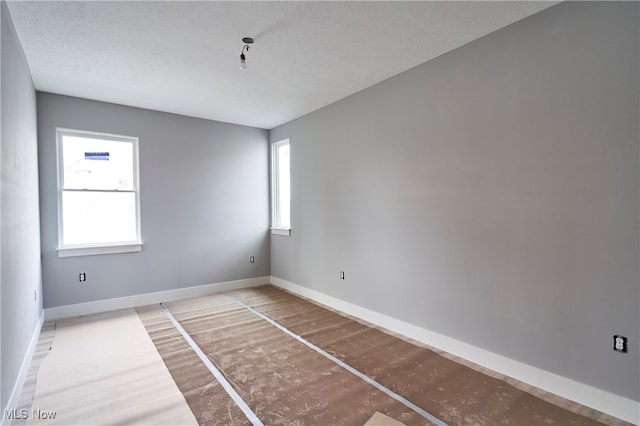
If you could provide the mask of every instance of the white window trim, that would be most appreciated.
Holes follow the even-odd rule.
[[[279,228],[271,227],[271,234],[273,235],[290,236],[291,234],[291,229],[289,228]]]
[[[123,244],[114,243],[109,245],[101,245],[89,246],[87,245],[74,247],[72,246],[66,246],[62,248],[58,248],[58,257],[69,257],[82,256],[121,253],[138,252],[142,250],[142,243],[130,244],[127,243]]]
[[[68,257],[120,253],[137,252],[141,251],[143,244],[141,238],[140,207],[139,166],[139,153],[138,149],[139,139],[136,137],[64,128],[56,128],[57,193],[58,203],[58,257]],[[136,239],[131,241],[84,244],[62,244],[63,226],[63,213],[62,209],[63,181],[64,172],[62,161],[62,136],[94,137],[131,143],[133,147],[133,162],[135,166],[133,177],[133,191],[136,195]],[[107,192],[120,192],[116,190]]]
[[[291,227],[288,228],[276,226],[279,222],[278,199],[278,180],[279,180],[277,172],[279,168],[277,152],[278,147],[286,144],[290,146],[290,141],[288,138],[272,143],[271,148],[271,216],[272,218],[271,235],[291,236]]]

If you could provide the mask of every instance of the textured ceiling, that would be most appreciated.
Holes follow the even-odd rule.
[[[256,2],[82,1],[60,2],[9,1],[8,6],[30,67],[37,90],[270,129],[320,108],[548,7],[558,2]],[[254,37],[255,43],[247,54],[247,71],[238,69],[243,36]]]

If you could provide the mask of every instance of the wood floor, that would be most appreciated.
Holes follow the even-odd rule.
[[[181,399],[199,425],[251,425],[251,420],[190,345],[191,340],[261,424],[324,425],[402,424],[407,425],[567,425],[628,424],[617,419],[522,384],[328,309],[271,286],[264,286],[197,298],[137,308],[121,325],[123,339],[151,341],[164,371],[141,374],[141,368],[150,368],[137,357],[135,370],[123,373],[122,397],[115,398],[119,388],[105,388],[85,375],[93,370],[110,372],[109,362],[122,365],[132,356],[131,342],[106,357],[103,352],[118,341],[117,334],[104,337],[110,344],[101,347],[100,321],[93,316],[74,320],[77,328],[85,327],[78,343],[91,341],[80,358],[71,338],[62,346],[62,335],[54,336],[55,324],[45,324],[20,405],[25,410],[35,409],[44,394],[57,403],[57,424],[189,424],[189,417],[175,417],[175,410],[184,415]],[[180,390],[177,404],[156,401],[148,415],[133,413],[141,397],[148,398],[155,389],[170,395],[173,388]],[[60,362],[38,372],[38,364],[48,357],[69,360],[73,354],[84,362]],[[137,320],[148,335],[131,334]],[[73,329],[74,322],[65,320],[57,324]],[[124,419],[113,414],[118,412],[129,413]],[[27,423],[40,423],[32,415]],[[155,381],[156,376],[170,377],[166,380]],[[91,355],[91,347],[103,353]],[[72,397],[74,404],[61,403]],[[79,383],[88,388],[78,392]],[[102,401],[106,408],[95,407]],[[89,404],[93,409],[80,411]],[[13,424],[25,424],[20,418]]]

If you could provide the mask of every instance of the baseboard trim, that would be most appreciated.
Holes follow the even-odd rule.
[[[44,320],[49,321],[67,318],[94,314],[164,302],[168,302],[181,299],[203,296],[236,289],[251,287],[267,284],[271,281],[269,275],[260,277],[230,281],[211,284],[137,295],[96,301],[50,308],[44,309]]]
[[[639,402],[634,401],[614,394],[505,357],[497,354],[397,319],[282,279],[271,275],[271,284],[301,296],[305,297],[349,315],[356,317],[407,337],[444,351],[478,365],[551,393],[634,424],[640,424]]]
[[[22,391],[31,363],[31,361],[35,352],[44,320],[44,314],[41,313],[33,332],[32,337],[22,363],[18,376],[6,405],[3,410],[2,415],[0,418],[0,425],[4,426],[11,424],[13,420],[6,418],[5,414],[10,410],[15,409],[18,405]]]

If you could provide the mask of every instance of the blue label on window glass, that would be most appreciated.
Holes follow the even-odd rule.
[[[85,160],[91,160],[108,161],[109,159],[109,152],[85,152],[84,156]]]

